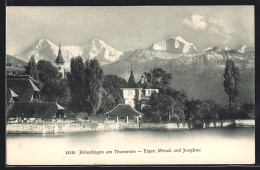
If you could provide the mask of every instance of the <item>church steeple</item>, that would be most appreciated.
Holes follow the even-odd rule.
[[[62,73],[62,77],[65,78],[65,71],[64,64],[65,62],[62,56],[60,44],[60,43],[59,41],[59,46],[58,55],[55,61],[55,65],[60,73]]]
[[[59,43],[59,48],[58,55],[55,61],[56,64],[59,65],[63,65],[65,62],[62,56],[61,50],[60,47],[60,41]]]
[[[137,88],[141,88],[139,86],[135,81],[132,67],[132,63],[131,66],[130,76],[125,88],[132,88],[136,89]]]

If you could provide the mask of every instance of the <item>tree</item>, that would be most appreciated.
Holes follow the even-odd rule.
[[[218,115],[219,119],[222,120],[228,119],[228,115],[229,109],[228,110],[229,106],[225,105],[227,106],[220,106],[219,112]]]
[[[185,103],[188,99],[187,96],[187,92],[183,90],[179,91],[174,89],[168,88],[167,89],[163,89],[159,92],[165,94],[166,96],[170,96],[167,98],[170,99],[169,105],[164,107],[168,107],[169,109],[169,123],[172,119],[173,120],[178,123],[179,123],[186,119],[184,118],[186,117],[184,112],[186,108]]]
[[[202,103],[199,109],[199,113],[200,119],[205,121],[206,122],[206,126],[209,126],[209,124],[211,121],[216,122],[216,120],[218,120],[221,114],[220,115],[221,109],[221,105],[217,104],[214,100],[210,99],[207,100],[202,102]]]
[[[39,78],[41,89],[41,96],[43,100],[50,102],[55,102],[62,101],[62,103],[67,103],[69,97],[67,79],[62,79],[62,75],[61,74],[57,69],[56,67],[51,64],[51,62],[43,60],[39,60],[41,61],[38,61],[37,67],[39,74]]]
[[[71,65],[70,63],[71,71],[71,72],[67,74],[68,79],[69,83],[69,87],[71,91],[71,97],[73,105],[74,105],[73,110],[79,112],[87,112],[96,115],[96,114],[99,109],[101,104],[102,92],[103,75],[103,71],[100,67],[99,63],[96,59],[90,60],[85,61],[85,65],[81,56],[77,56],[79,57],[73,58],[71,60]]]
[[[223,75],[224,77],[224,81],[223,85],[225,90],[229,97],[229,105],[230,109],[232,108],[234,100],[238,97],[239,93],[239,89],[240,79],[239,70],[237,66],[236,67],[234,61],[230,59],[231,60],[227,60],[226,63],[225,71]]]
[[[100,108],[97,114],[104,113],[111,110],[120,103],[124,103],[122,102],[124,101],[122,92],[120,89],[120,87],[122,87],[126,84],[126,80],[116,75],[104,75],[104,78],[102,86],[103,87],[102,96],[102,100]]]
[[[159,118],[159,122],[161,122],[163,117],[167,117],[167,116],[169,112],[170,101],[171,99],[170,97],[160,93],[153,93],[150,98],[149,103],[153,111],[152,115],[153,114],[154,114],[158,116]]]
[[[186,92],[184,91],[179,91],[172,89],[163,89],[158,93],[153,93],[150,99],[149,103],[154,111],[154,113],[158,115],[160,119],[160,121],[163,119],[168,119],[168,122],[171,122],[173,120],[178,123],[183,122],[181,121],[185,120],[185,114],[184,112],[186,108],[185,103],[187,99]]]
[[[126,80],[121,77],[120,77],[116,75],[104,75],[103,87],[103,88],[108,89],[114,89],[118,90],[126,84]]]
[[[31,77],[37,81],[39,81],[37,66],[36,62],[35,61],[34,55],[33,54],[30,58],[29,63],[28,61],[28,66],[26,68],[26,74],[30,75]]]
[[[84,73],[86,86],[85,87],[84,95],[86,96],[86,100],[88,108],[88,111],[94,115],[96,115],[96,114],[100,107],[101,103],[102,91],[103,75],[103,71],[101,68],[97,59],[95,59],[88,61],[88,59],[85,63],[85,68]]]
[[[198,118],[198,116],[197,116],[199,113],[199,109],[202,102],[202,101],[198,99],[194,99],[192,98],[191,100],[187,100],[185,104],[186,108],[185,114],[187,119],[189,119],[194,120]]]
[[[78,56],[79,57],[73,58],[71,60],[70,66],[71,70],[67,75],[68,81],[68,85],[70,89],[71,93],[71,107],[73,111],[78,112],[85,112],[85,102],[86,104],[85,95],[85,81],[84,72],[85,66],[82,57]]]
[[[239,118],[244,119],[255,119],[255,105],[251,102],[247,102],[249,103],[242,103],[240,108],[240,112],[239,110],[240,113],[239,116],[240,114]]]
[[[171,83],[172,75],[161,68],[154,68],[154,69],[150,71],[152,72],[146,72],[143,74],[147,77],[147,81],[153,85],[156,87],[154,88],[158,88],[160,89],[169,87]]]

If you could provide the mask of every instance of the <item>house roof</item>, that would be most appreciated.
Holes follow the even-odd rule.
[[[10,90],[8,92],[10,96],[10,97],[15,98],[13,97],[18,97],[18,96],[14,91],[9,88],[8,90]]]
[[[131,107],[130,105],[126,104],[118,104],[114,109],[110,111],[105,113],[106,115],[111,116],[137,116],[142,115],[144,114],[140,112]]]
[[[7,75],[6,78],[9,79],[30,79],[34,84],[38,85],[40,83],[34,79],[29,75]]]
[[[32,87],[33,87],[34,91],[38,91],[39,92],[40,91],[36,85],[30,80],[28,81],[30,82]]]
[[[25,117],[36,117],[40,118],[55,117],[58,110],[63,110],[65,109],[63,107],[54,102],[49,102],[37,103],[33,102],[27,103],[29,102],[25,102],[19,103],[21,102],[16,102],[9,111],[8,113],[8,117],[15,117],[19,116],[23,117],[25,115],[26,115]],[[63,109],[61,109],[62,107]]]
[[[13,75],[13,73],[18,74],[24,74],[26,71],[27,70],[23,67],[8,66],[4,67],[6,68],[6,71],[7,75]]]
[[[156,89],[153,85],[146,81],[143,82],[145,83],[141,83],[141,82],[140,80],[137,84],[143,89]]]
[[[56,105],[59,111],[60,110],[65,110],[65,108],[56,103]]]
[[[19,101],[22,102],[30,102],[31,98],[35,91],[39,92],[40,91],[38,87],[36,86],[34,82],[38,82],[29,76],[7,76],[7,88],[9,88],[13,90],[18,96]]]
[[[138,89],[142,88],[135,82],[134,78],[133,71],[131,71],[129,79],[126,85],[121,88],[127,88]]]
[[[61,50],[59,45],[59,47],[58,55],[55,61],[55,63],[62,64],[66,63],[65,62],[62,56]]]

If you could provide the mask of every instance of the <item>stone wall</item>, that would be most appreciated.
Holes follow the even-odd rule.
[[[30,123],[18,124],[13,123],[11,124],[6,124],[6,133],[32,133],[42,133],[46,134],[51,133],[63,133],[68,132],[87,131],[95,131],[114,130],[119,130],[119,124],[113,123],[84,123],[80,124],[72,123],[49,123],[39,124],[33,123],[35,124]]]
[[[54,123],[48,122],[50,123],[28,123],[18,124],[16,123],[6,124],[6,133],[62,133],[68,132],[87,131],[98,131],[115,130],[138,129],[169,129],[167,130],[176,129],[189,129],[187,123],[175,124],[177,123],[139,123],[141,124],[135,123],[111,123],[107,122],[103,123],[93,123],[89,122],[79,123],[56,123],[58,122]],[[238,127],[254,127],[255,125],[255,120],[227,120],[220,122],[222,121],[214,122],[204,123],[203,128],[207,128],[220,127],[222,123],[222,127],[227,127],[235,123],[237,128]]]
[[[225,120],[212,122],[206,123],[205,122],[203,128],[221,127],[221,123],[222,125],[222,127],[228,127],[232,125],[233,124],[235,124],[236,127],[251,127],[255,126],[255,120],[249,119],[245,119],[247,120]]]

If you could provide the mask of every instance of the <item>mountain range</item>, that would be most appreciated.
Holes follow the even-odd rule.
[[[117,61],[123,54],[123,52],[116,50],[110,46],[105,43],[104,41],[97,39],[94,38],[85,44],[81,46],[69,45],[71,46],[62,46],[60,47],[61,49],[62,55],[65,61],[65,67],[70,67],[70,59],[73,57],[78,56],[82,56],[84,60],[91,59],[95,58],[99,60],[100,64],[102,65]],[[43,59],[50,61],[54,63],[58,53],[59,47],[59,46],[55,44],[49,40],[45,38],[38,41],[29,47],[24,51],[18,54],[13,55],[23,60],[27,62],[28,62],[30,57],[34,55],[36,62]]]
[[[139,81],[142,74],[157,67],[163,68],[163,69],[172,74],[173,79],[171,83],[174,88],[178,90],[186,90],[189,97],[204,99],[212,98],[213,99],[220,103],[228,103],[228,97],[224,90],[223,83],[223,76],[226,60],[229,59],[233,59],[240,70],[241,81],[240,90],[240,102],[250,101],[254,102],[255,98],[255,50],[244,45],[242,45],[235,50],[225,46],[221,46],[209,47],[203,50],[199,51],[193,43],[189,42],[178,36],[168,38],[168,39],[153,43],[145,49],[139,49],[132,51],[123,52],[115,49],[107,44],[103,41],[98,39],[93,39],[81,46],[60,46],[65,63],[65,67],[69,68],[70,60],[72,57],[80,55],[85,60],[94,58],[98,59],[103,69],[105,74],[114,74],[122,77],[128,80],[131,65],[132,63],[136,82]],[[21,53],[14,56],[27,62],[32,54],[35,56],[36,61],[43,59],[48,60],[54,63],[58,52],[59,46],[46,39],[41,39]]]
[[[23,67],[27,65],[27,63],[26,62],[15,57],[10,55],[6,55],[6,65],[9,66]]]

